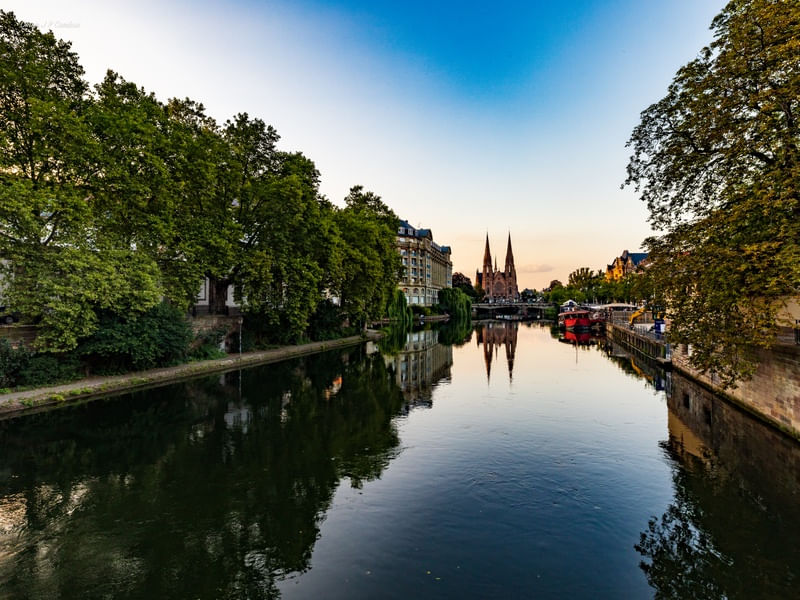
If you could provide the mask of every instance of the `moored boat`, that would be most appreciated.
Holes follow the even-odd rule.
[[[569,330],[576,330],[583,329],[588,330],[591,326],[590,312],[583,310],[574,310],[561,313],[558,316],[558,321],[559,327]]]

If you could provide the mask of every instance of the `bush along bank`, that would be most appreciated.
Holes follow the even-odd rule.
[[[238,331],[229,336],[229,327],[219,327],[194,334],[190,322],[182,311],[164,302],[140,314],[126,318],[112,313],[100,315],[97,331],[81,340],[73,351],[64,353],[38,352],[25,347],[12,347],[8,340],[0,338],[0,393],[70,382],[89,377],[116,375],[227,357],[223,348],[226,337],[230,340],[230,347],[248,352],[275,348],[286,343],[270,327],[260,326],[257,318],[245,315],[241,346]],[[334,340],[353,334],[354,328],[342,327],[341,318],[319,311],[322,316],[309,330],[309,336],[299,342]]]

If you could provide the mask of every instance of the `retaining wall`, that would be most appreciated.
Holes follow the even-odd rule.
[[[760,364],[752,379],[738,383],[737,388],[723,390],[717,377],[700,373],[689,364],[689,348],[683,345],[674,348],[672,359],[674,367],[717,393],[721,394],[738,405],[781,429],[796,438],[800,439],[800,346],[780,343],[769,350],[759,351]]]

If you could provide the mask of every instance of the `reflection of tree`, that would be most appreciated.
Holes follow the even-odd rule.
[[[636,547],[644,559],[641,566],[649,582],[656,590],[656,598],[780,598],[797,597],[796,582],[800,572],[800,550],[795,543],[800,530],[800,513],[797,502],[800,491],[800,477],[796,467],[800,462],[800,447],[793,441],[759,422],[677,373],[673,373],[672,389],[668,398],[670,438],[663,446],[673,463],[674,499],[662,516],[651,520]]]
[[[438,329],[438,340],[440,344],[451,345],[458,347],[462,346],[471,340],[473,329],[472,321],[469,319],[453,319],[441,325]]]
[[[676,501],[670,505],[660,519],[654,518],[649,521],[647,531],[641,534],[640,542],[634,547],[644,558],[640,565],[646,576],[649,584],[656,589],[656,599],[721,598],[725,597],[717,581],[719,575],[728,566],[715,548],[709,535],[697,526],[701,518],[700,509],[687,498],[684,478],[679,475],[675,477]]]
[[[217,598],[232,597],[267,597],[276,595],[275,579],[288,572],[306,570],[320,524],[340,480],[346,476],[354,486],[379,477],[399,444],[391,418],[402,410],[403,398],[388,376],[381,356],[367,357],[359,350],[344,354],[331,353],[243,372],[240,401],[238,377],[210,378],[65,411],[48,413],[3,425],[0,440],[6,450],[0,460],[1,507],[20,507],[13,522],[0,521],[8,533],[0,532],[0,582],[10,597],[61,597],[124,596]]]

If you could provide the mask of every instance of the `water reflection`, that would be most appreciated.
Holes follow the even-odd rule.
[[[5,450],[0,461],[0,577],[3,596],[17,598],[94,597],[170,597],[179,598],[270,597],[276,595],[276,577],[306,570],[325,512],[341,479],[356,487],[379,476],[397,451],[398,437],[391,418],[402,412],[404,401],[380,354],[369,357],[362,351],[330,353],[244,372],[241,381],[236,373],[139,393],[70,410],[46,413],[0,425],[0,442]]]
[[[393,336],[379,353],[373,345],[180,384],[0,424],[0,598],[167,598],[360,597],[613,597],[728,598],[794,597],[800,570],[800,451],[794,443],[676,374],[671,376],[598,340],[566,346],[544,328],[497,321],[474,328],[456,324]],[[504,354],[509,376],[482,383]],[[658,388],[664,380],[668,394],[642,389],[642,383]],[[434,406],[432,410],[409,412],[411,406]]]
[[[636,548],[643,557],[641,567],[658,598],[784,598],[796,596],[800,551],[796,544],[800,520],[800,446],[794,441],[760,422],[678,373],[673,373],[671,393],[667,396],[669,438],[662,446],[673,463],[674,499],[661,517],[651,519]]]
[[[623,371],[632,376],[644,380],[657,391],[665,391],[669,394],[671,390],[671,379],[672,373],[667,371],[658,363],[629,351],[623,347],[604,338],[602,346],[608,358]]]
[[[401,350],[392,355],[386,355],[385,360],[387,366],[394,374],[395,382],[402,392],[408,408],[416,406],[432,406],[432,387],[443,379],[449,379],[451,367],[453,363],[452,346],[439,344],[439,330],[430,328],[408,333],[406,342]]]
[[[486,372],[487,381],[491,381],[491,369],[493,360],[497,359],[500,347],[504,348],[509,380],[513,380],[513,371],[517,342],[519,323],[512,321],[487,321],[476,324],[476,342],[478,346],[482,347]]]

